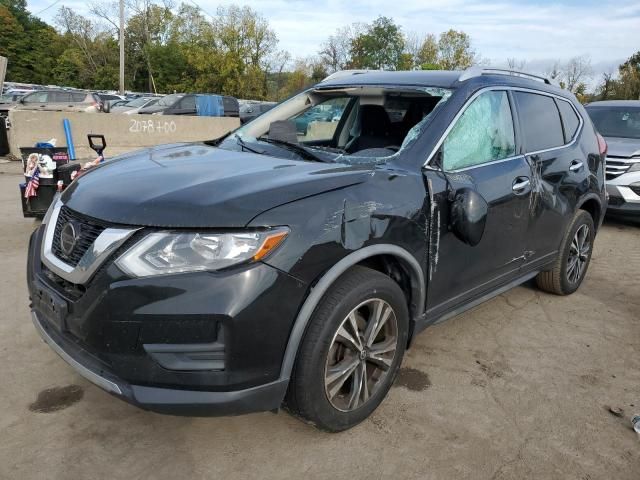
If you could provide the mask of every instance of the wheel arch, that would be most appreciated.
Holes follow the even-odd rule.
[[[577,209],[583,210],[589,213],[593,220],[596,231],[597,231],[601,223],[603,215],[601,199],[596,194],[592,193],[584,196],[580,200],[577,205]]]
[[[389,258],[401,265],[410,278],[410,296],[409,309],[411,323],[424,312],[426,288],[424,274],[418,262],[413,255],[406,250],[396,245],[386,244],[377,244],[368,246],[351,253],[342,259],[321,276],[305,300],[296,318],[288,340],[281,368],[280,379],[289,379],[295,362],[300,344],[312,315],[324,295],[337,279],[350,268],[359,264],[366,266],[371,262]]]

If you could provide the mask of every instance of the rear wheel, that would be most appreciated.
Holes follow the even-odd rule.
[[[368,417],[383,400],[392,384],[401,363],[407,341],[408,323],[408,312],[403,292],[395,282],[382,273],[363,267],[354,267],[342,276],[327,292],[313,315],[299,351],[287,395],[286,406],[292,413],[324,430],[341,431],[352,427]]]
[[[583,210],[578,210],[573,219],[563,240],[559,255],[551,270],[539,273],[536,279],[538,287],[545,291],[559,295],[567,295],[576,291],[581,284],[586,274],[591,258],[595,233],[594,223],[590,214]]]

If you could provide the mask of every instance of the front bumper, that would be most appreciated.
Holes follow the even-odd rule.
[[[33,322],[42,339],[64,360],[82,376],[104,390],[136,406],[148,410],[176,415],[203,416],[232,415],[277,409],[281,404],[287,389],[287,381],[280,380],[267,384],[247,389],[228,392],[211,392],[151,387],[129,384],[111,374],[86,351],[58,333],[47,322],[42,320],[36,312],[32,311]]]
[[[58,277],[43,264],[40,258],[44,227],[33,232],[30,242],[27,277],[35,327],[46,343],[83,376],[113,395],[145,409],[166,413],[189,415],[228,415],[279,408],[286,391],[287,381],[280,378],[281,365],[290,331],[307,289],[307,285],[272,267],[260,263],[224,272],[205,272],[139,279],[128,278],[112,262],[121,252],[115,252],[85,285],[74,285]]]
[[[607,209],[607,213],[613,216],[640,219],[640,196],[630,186],[636,185],[640,184],[640,171],[634,172],[626,173],[612,180],[608,180],[606,184],[607,191],[609,195],[609,204]]]

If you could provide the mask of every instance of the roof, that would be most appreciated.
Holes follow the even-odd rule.
[[[601,101],[591,102],[585,106],[587,107],[640,107],[640,100],[610,100],[606,101]]]
[[[318,85],[322,87],[331,86],[343,86],[356,84],[361,85],[395,85],[418,86],[424,86],[448,88],[457,82],[462,72],[458,71],[445,71],[441,70],[435,71],[428,70],[412,71],[376,71],[357,70],[353,71],[343,71],[330,76]]]
[[[317,88],[338,87],[343,87],[355,85],[370,85],[387,86],[391,85],[419,87],[454,88],[469,84],[478,87],[500,85],[530,88],[548,92],[567,97],[571,97],[571,93],[551,83],[548,79],[527,73],[481,67],[471,67],[464,71],[425,70],[413,71],[387,71],[361,70],[341,71],[331,75],[317,85]]]

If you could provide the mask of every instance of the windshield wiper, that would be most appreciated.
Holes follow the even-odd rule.
[[[310,160],[328,163],[331,161],[324,157],[315,154],[306,148],[298,144],[282,140],[265,137],[259,137],[258,140],[273,144],[290,150],[296,153],[305,158]]]
[[[237,144],[241,147],[243,151],[247,150],[253,153],[260,154],[264,154],[265,152],[261,150],[256,149],[249,146],[246,143],[239,135],[235,135],[236,141]]]

